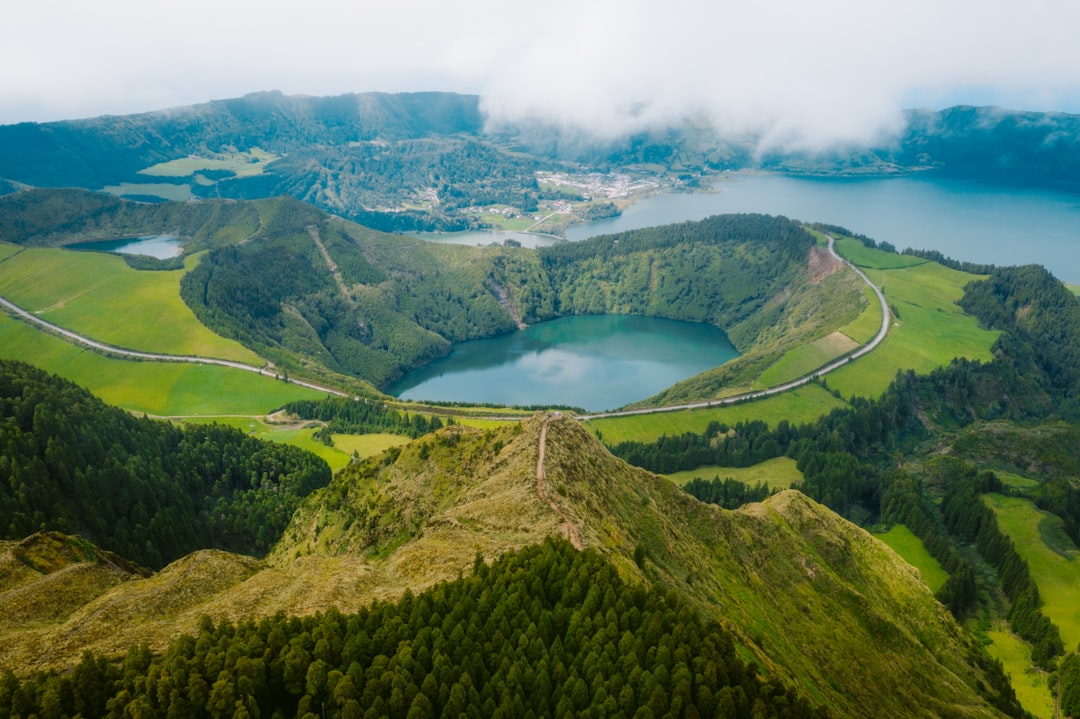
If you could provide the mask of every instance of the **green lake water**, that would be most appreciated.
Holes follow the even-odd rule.
[[[436,401],[460,401],[526,405],[570,405],[593,411],[619,407],[644,398],[739,355],[722,331],[709,325],[633,316],[604,315],[567,317],[534,325],[524,330],[499,337],[456,344],[451,354],[411,373],[388,391],[404,399]]]

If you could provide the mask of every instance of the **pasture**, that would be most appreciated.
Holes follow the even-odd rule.
[[[943,586],[948,578],[948,574],[934,557],[929,554],[923,543],[905,524],[895,524],[886,532],[873,535],[886,544],[911,565],[918,569],[928,587],[935,593]]]
[[[1076,601],[1076,589],[1080,584],[1080,552],[1064,531],[1062,520],[1054,515],[1041,511],[1026,499],[1012,498],[997,494],[988,494],[982,499],[994,512],[1001,528],[1013,542],[1019,555],[1027,561],[1031,575],[1037,586],[1044,604],[1043,611],[1059,627],[1065,647],[1076,647],[1080,639],[1080,605]]]
[[[275,155],[255,148],[245,152],[240,152],[216,154],[211,157],[191,156],[157,164],[139,171],[138,174],[159,177],[189,177],[200,171],[231,171],[238,177],[247,177],[262,174],[267,164],[279,158]]]
[[[149,182],[143,183],[126,182],[116,185],[104,186],[101,191],[110,194],[121,197],[131,197],[144,196],[159,197],[165,200],[184,202],[194,199],[190,186],[186,184],[158,183]]]
[[[1048,719],[1055,716],[1055,701],[1048,683],[1048,675],[1031,664],[1031,646],[1012,633],[1004,619],[999,621],[984,635],[992,642],[985,647],[991,657],[1000,660],[1006,673],[1010,676],[1011,684],[1022,707],[1036,717]]]
[[[140,362],[109,358],[84,349],[42,332],[21,321],[0,313],[0,357],[24,361],[64,377],[86,388],[106,402],[129,410],[161,416],[226,415],[245,415],[266,414],[294,399],[321,399],[326,394],[242,370],[217,366],[167,362]]]
[[[139,271],[131,268],[119,256],[108,253],[76,251],[52,248],[27,248],[11,254],[0,262],[0,295],[43,319],[96,340],[124,348],[165,354],[194,355],[232,360],[258,366],[264,363],[257,355],[237,342],[219,336],[203,325],[181,299],[179,288],[182,275],[199,261],[197,256],[187,257],[184,271]]]
[[[743,468],[715,466],[705,466],[694,469],[663,475],[681,487],[697,477],[710,482],[715,476],[723,480],[729,478],[753,486],[763,482],[772,490],[784,490],[801,483],[803,478],[801,472],[797,469],[795,460],[785,457],[778,457],[751,466]]]
[[[980,328],[976,319],[965,314],[956,303],[962,296],[964,285],[978,277],[916,258],[892,255],[878,250],[870,250],[854,240],[846,240],[839,244],[843,253],[866,263],[864,270],[869,278],[882,289],[893,314],[894,324],[885,340],[873,353],[828,375],[827,384],[846,397],[859,396],[876,399],[883,393],[898,371],[911,369],[924,374],[947,364],[956,356],[988,361],[992,359],[991,348],[999,333]]]
[[[818,385],[810,384],[769,398],[722,407],[675,411],[591,420],[585,424],[609,446],[624,441],[652,442],[662,435],[674,436],[689,432],[702,433],[713,419],[731,425],[752,420],[762,420],[774,427],[781,420],[785,419],[792,424],[810,423],[835,408],[845,407],[848,405]]]

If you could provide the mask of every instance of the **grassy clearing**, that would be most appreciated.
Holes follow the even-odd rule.
[[[157,164],[139,171],[138,174],[159,177],[190,177],[200,170],[217,171],[225,170],[234,172],[238,177],[248,177],[262,174],[267,164],[279,158],[275,155],[254,148],[246,152],[224,153],[209,157],[191,156]]]
[[[1000,620],[984,635],[993,642],[985,647],[990,656],[1001,661],[1005,672],[1009,676],[1017,697],[1023,708],[1039,719],[1049,719],[1055,716],[1055,702],[1048,683],[1048,675],[1031,664],[1031,647],[1011,632],[1003,620]]]
[[[867,359],[851,363],[828,376],[828,384],[846,396],[880,397],[899,370],[912,369],[920,373],[927,373],[938,367],[947,365],[955,356],[987,361],[992,358],[990,350],[999,333],[981,329],[974,317],[965,315],[956,303],[963,294],[963,287],[977,276],[952,270],[936,263],[901,257],[893,263],[901,266],[885,269],[865,268],[867,276],[883,290],[894,315],[894,326],[882,344]],[[842,248],[846,256],[850,246],[855,245],[852,254],[871,264],[886,265],[890,263],[880,256],[893,257],[887,253],[864,248],[860,243],[846,242]],[[905,266],[900,261],[918,260]]]
[[[1019,554],[1026,560],[1044,603],[1043,612],[1059,626],[1065,647],[1075,647],[1080,641],[1080,605],[1076,601],[1076,589],[1080,584],[1080,552],[1064,532],[1061,519],[1038,509],[1028,500],[988,493],[983,499],[995,513],[1002,530],[1012,539]]]
[[[701,433],[713,419],[731,425],[741,422],[759,419],[774,427],[783,418],[794,424],[811,422],[835,408],[848,406],[820,386],[812,384],[762,400],[717,408],[676,411],[592,420],[586,425],[607,444],[613,445],[623,441],[652,442],[662,435],[674,436],[689,432]]]
[[[409,437],[394,434],[380,433],[379,434],[353,435],[336,434],[332,435],[335,447],[349,455],[355,453],[361,458],[377,455],[392,447],[401,446],[412,441]]]
[[[783,490],[802,482],[803,476],[796,466],[795,460],[785,457],[778,457],[749,467],[739,468],[716,466],[705,466],[690,470],[664,475],[676,484],[684,485],[697,477],[707,481],[717,477],[724,479],[731,478],[746,484],[753,486],[763,482],[771,489]]]
[[[184,271],[140,271],[132,269],[119,256],[107,253],[83,252],[51,248],[28,248],[0,264],[0,294],[43,319],[97,340],[125,348],[169,354],[186,354],[234,360],[258,366],[264,363],[257,355],[236,342],[217,335],[202,324],[180,298],[180,281],[184,273],[198,262],[198,257],[188,257]]]
[[[127,182],[117,185],[104,186],[100,191],[120,197],[129,196],[146,196],[159,197],[166,200],[185,202],[194,198],[190,186],[183,184],[159,183],[134,183]]]
[[[520,421],[518,420],[484,419],[486,418],[460,416],[454,416],[453,421],[457,424],[484,429],[492,429],[500,427]],[[528,417],[523,415],[521,419],[525,419]]]
[[[254,416],[212,416],[210,417],[186,417],[181,420],[189,424],[200,424],[219,423],[234,427],[261,439],[279,443],[292,445],[311,452],[326,461],[332,471],[336,472],[348,464],[350,460],[349,454],[335,447],[329,447],[315,439],[313,435],[317,428],[295,424],[281,425],[268,422],[262,417]]]
[[[758,382],[762,387],[772,387],[807,375],[843,354],[857,349],[858,344],[845,334],[837,331],[827,336],[788,352],[760,375]]]
[[[882,317],[882,309],[876,294],[873,289],[867,286],[864,291],[868,301],[868,307],[854,321],[838,330],[859,345],[866,344],[874,338],[881,327]]]
[[[874,535],[892,549],[911,565],[918,569],[924,580],[931,590],[936,593],[944,584],[948,578],[948,573],[944,570],[936,559],[930,555],[920,539],[916,536],[904,524],[896,524],[889,531]]]
[[[1036,488],[1040,485],[1039,481],[1019,475],[1007,472],[995,471],[995,475],[1007,486],[1023,490]]]
[[[321,398],[326,394],[241,370],[215,366],[180,363],[139,362],[108,358],[83,349],[37,330],[25,323],[0,314],[0,356],[27,362],[80,384],[108,403],[139,412],[167,416],[265,414],[292,400]]]
[[[929,263],[926,259],[908,255],[901,255],[867,247],[860,241],[849,238],[839,238],[835,244],[837,251],[844,257],[861,268],[883,269],[884,270],[906,268]]]

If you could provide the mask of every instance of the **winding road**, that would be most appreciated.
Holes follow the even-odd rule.
[[[890,315],[889,308],[883,293],[861,270],[838,254],[835,250],[833,237],[827,234],[828,240],[828,251],[837,259],[852,269],[875,293],[881,305],[882,313],[882,324],[876,336],[868,343],[850,354],[833,361],[802,377],[767,389],[754,391],[713,400],[666,406],[577,415],[577,420],[586,421],[595,419],[649,414],[674,411],[724,406],[779,394],[807,384],[865,355],[875,349],[886,338],[890,325]]]
[[[890,312],[884,294],[861,270],[835,252],[834,237],[828,236],[828,250],[835,258],[849,267],[876,293],[882,309],[882,324],[876,336],[869,342],[853,352],[829,363],[802,377],[767,389],[753,391],[718,399],[674,405],[575,415],[580,421],[723,406],[776,395],[807,384],[871,352],[885,339],[890,326]],[[16,316],[40,327],[67,340],[105,354],[141,360],[176,362],[223,366],[277,378],[271,366],[257,367],[239,362],[221,359],[182,355],[172,355],[130,350],[99,342],[41,319],[30,312],[0,296],[0,306]],[[333,388],[290,377],[289,383],[343,397],[352,395]],[[544,449],[543,442],[547,425],[545,421],[542,435],[538,468],[538,493],[542,492],[542,479]],[[541,498],[547,500],[556,511],[562,513],[552,501],[542,494]],[[564,515],[572,529],[572,524]]]
[[[273,378],[278,378],[271,366],[257,367],[236,361],[185,355],[172,355],[131,350],[100,342],[54,324],[40,318],[0,296],[0,307],[22,319],[61,337],[66,340],[104,354],[139,360],[174,362],[222,366],[251,372]],[[287,382],[300,386],[340,396],[352,396],[347,393],[325,386],[298,379],[289,378]]]

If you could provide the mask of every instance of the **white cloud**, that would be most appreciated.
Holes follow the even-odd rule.
[[[271,89],[300,94],[440,89],[483,93],[485,108],[497,118],[535,116],[605,135],[671,122],[693,113],[704,113],[725,130],[763,129],[774,142],[814,147],[832,142],[865,140],[893,126],[906,104],[999,103],[1043,109],[1080,110],[1080,45],[1071,36],[1080,23],[1080,5],[1072,0],[1035,0],[1024,4],[994,0],[909,0],[902,2],[755,0],[555,0],[545,4],[481,0],[453,3],[418,0],[377,5],[343,0],[282,1],[198,0],[166,5],[135,0],[39,0],[7,8],[0,50],[0,123],[144,111]]]

